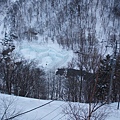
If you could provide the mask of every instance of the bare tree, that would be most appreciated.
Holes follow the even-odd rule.
[[[110,112],[108,106],[107,107],[103,104],[97,103],[92,103],[91,106],[88,104],[83,104],[85,105],[78,103],[68,103],[67,108],[66,106],[63,110],[64,114],[66,114],[68,116],[68,120],[105,120],[108,115]]]
[[[0,120],[2,120],[7,119],[16,115],[20,113],[22,111],[18,109],[17,108],[16,104],[17,100],[18,99],[8,96],[3,96],[5,97],[0,97]]]

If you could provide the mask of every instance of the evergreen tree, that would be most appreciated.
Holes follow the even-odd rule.
[[[111,58],[108,54],[105,59],[101,60],[100,65],[100,67],[97,74],[98,75],[97,80],[96,90],[95,95],[95,99],[98,101],[102,101],[100,102],[107,101],[108,94],[109,90],[109,86],[111,77],[111,73],[113,68],[111,66],[112,59]],[[111,101],[114,102],[119,101],[120,97],[119,98],[120,94],[120,89],[119,91],[120,83],[120,79],[119,81],[120,75],[120,55],[118,55],[117,58],[116,62],[115,71],[113,78],[112,89]]]
[[[95,98],[97,101],[101,101],[102,102],[107,100],[108,93],[109,89],[109,85],[111,70],[111,60],[109,55],[107,55],[106,58],[100,61],[100,66],[98,71],[96,80],[97,82],[96,87]]]

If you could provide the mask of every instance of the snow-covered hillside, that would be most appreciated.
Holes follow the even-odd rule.
[[[113,51],[113,50],[118,48],[117,43],[120,39],[120,13],[119,0],[71,0],[0,0],[0,63],[0,92],[5,93],[36,98],[42,98],[40,99],[34,99],[11,96],[0,94],[0,114],[1,120],[8,120],[3,117],[9,118],[10,114],[13,114],[17,112],[22,113],[38,107],[39,108],[20,116],[15,120],[70,120],[67,115],[64,114],[63,109],[69,103],[62,101],[53,101],[49,104],[42,106],[51,100],[40,100],[43,99],[54,99],[59,100],[63,99],[67,101],[69,100],[75,102],[77,101],[85,103],[79,103],[83,108],[88,106],[87,102],[91,102],[92,87],[94,90],[95,96],[94,100],[103,102],[107,97],[109,80],[113,77],[115,82],[113,82],[115,87],[113,89],[114,97],[114,101],[118,101],[117,97],[119,93],[119,72],[115,76],[109,75],[106,77],[106,70],[111,74],[111,68],[114,68],[112,61],[117,59],[112,58],[113,53],[117,54],[117,50]],[[104,106],[102,113],[107,108],[109,114],[105,120],[120,120],[120,110],[117,110],[117,103],[112,103],[114,104]],[[67,68],[73,70],[81,74],[76,74],[68,76]],[[63,68],[64,67],[67,69],[63,69],[63,74],[55,74],[56,68]],[[40,69],[36,69],[36,65],[34,63],[34,69],[28,64],[32,59]],[[104,58],[107,54],[111,55],[106,57],[110,60],[105,59],[106,63],[101,65],[100,60]],[[92,77],[94,72],[95,74],[100,70],[100,76]],[[106,66],[105,69],[101,70],[102,66]],[[104,77],[107,82],[104,84]],[[108,70],[107,66],[110,66],[109,72]],[[107,86],[104,90],[102,86]],[[105,93],[101,94],[102,89]],[[8,103],[10,106],[7,108]],[[117,72],[114,69],[112,71]]]
[[[118,32],[116,32],[116,36],[120,35],[119,34],[119,16],[115,18],[114,12],[111,11],[111,8],[114,9],[114,2],[110,1],[106,1],[102,2],[94,0],[90,3],[90,1],[85,1],[57,0],[49,0],[45,1],[41,0],[5,0],[0,2],[1,7],[0,12],[1,21],[0,19],[0,39],[4,37],[5,31],[9,35],[15,33],[18,37],[18,41],[23,41],[28,40],[33,42],[23,42],[20,46],[16,46],[19,53],[28,59],[34,59],[39,60],[39,65],[48,68],[53,68],[66,66],[67,63],[71,61],[73,54],[71,51],[67,51],[67,49],[71,49],[75,51],[80,51],[81,47],[82,48],[81,52],[88,54],[94,54],[98,50],[103,56],[103,53],[112,53],[110,49],[105,50],[105,46],[109,44],[108,42],[104,42],[99,45],[99,41],[107,41],[111,40],[110,37],[114,34],[113,30]],[[44,45],[40,43],[44,41],[48,41]],[[57,44],[64,46],[64,50]],[[95,48],[95,50],[92,49],[92,44]],[[49,41],[54,41],[54,44]],[[108,3],[110,5],[107,7]],[[114,18],[116,20],[113,20],[113,16]],[[90,53],[88,52],[93,51]]]
[[[59,101],[53,101],[51,103],[37,109],[20,116],[14,119],[17,120],[68,120],[67,117],[68,116],[64,114],[63,110],[68,104],[67,102]],[[36,99],[27,98],[12,96],[12,95],[10,96],[2,94],[0,94],[0,110],[1,116],[4,112],[4,108],[5,109],[8,103],[11,103],[7,111],[8,118],[10,116],[10,112],[11,114],[14,110],[14,112],[19,114],[30,110],[43,105],[49,102],[50,102],[50,100],[46,100]],[[104,120],[120,120],[120,110],[118,110],[116,109],[117,103],[114,103],[110,105],[106,105],[105,109],[107,109],[107,112],[110,113],[106,119]],[[88,105],[83,103],[79,104],[83,107],[85,107]],[[14,116],[13,113],[12,115]],[[104,109],[103,110],[104,112]]]

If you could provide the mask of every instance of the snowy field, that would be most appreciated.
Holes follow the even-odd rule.
[[[0,94],[0,115],[3,115],[5,109],[8,103],[9,103],[10,106],[8,108],[6,114],[7,112],[8,118],[12,112],[20,114],[24,112],[28,111],[35,108],[36,107],[38,107],[47,103],[51,101],[49,100],[33,99],[29,98],[19,97],[12,96]],[[66,115],[63,112],[63,108],[67,105],[69,104],[67,102],[59,101],[54,101],[50,103],[37,109],[25,114],[18,117],[13,120],[68,120]],[[109,115],[105,120],[120,120],[120,110],[118,110],[116,109],[117,105],[117,103],[114,103],[108,106],[107,104],[107,112],[108,110],[110,114]],[[82,103],[84,104],[79,104],[83,107],[87,105],[86,104]],[[13,113],[12,115],[14,116]],[[3,120],[5,120],[4,118]]]

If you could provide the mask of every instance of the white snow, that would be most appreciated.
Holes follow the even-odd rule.
[[[51,102],[51,103],[37,109],[31,112],[30,112],[18,117],[16,120],[67,120],[67,116],[63,113],[63,109],[67,104],[68,106],[68,103],[63,101],[55,101]],[[51,100],[46,100],[36,99],[20,97],[15,96],[11,95],[12,96],[8,95],[0,94],[0,111],[1,115],[3,114],[6,103],[7,103],[7,104],[11,102],[12,103],[9,108],[7,112],[8,113],[9,113],[8,115],[14,111],[14,109],[16,113],[19,112],[19,114],[25,112],[34,108],[42,105],[49,102]],[[110,105],[107,105],[109,109],[108,110],[110,113],[106,119],[104,120],[120,120],[120,110],[118,110],[116,109],[117,105],[117,103],[114,103]],[[79,104],[83,107],[86,107],[87,104],[83,103]]]
[[[67,103],[60,101],[54,101],[47,105],[35,110],[31,112],[27,113],[24,115],[18,117],[18,120],[43,120],[41,119],[46,120],[50,120],[54,118],[54,120],[58,120],[60,118],[64,115],[62,112],[62,110],[64,106]],[[0,99],[4,100],[3,105],[7,99],[8,104],[10,100],[11,101],[15,100],[14,101],[13,103],[10,107],[12,106],[12,109],[8,110],[8,114],[9,113],[13,111],[16,110],[16,114],[18,111],[18,113],[22,113],[29,110],[42,105],[52,100],[47,100],[35,99],[27,98],[19,97],[11,96],[0,94]],[[1,106],[0,110],[1,112],[1,108],[4,113],[4,111]],[[62,118],[65,119],[65,118],[66,117]],[[2,116],[2,113],[1,114]]]

